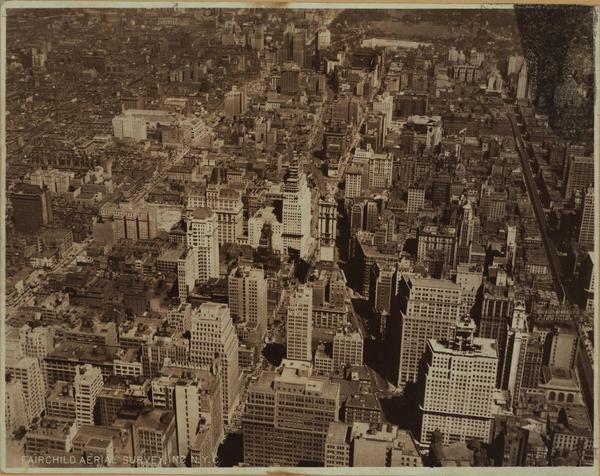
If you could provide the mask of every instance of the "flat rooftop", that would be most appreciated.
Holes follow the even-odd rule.
[[[460,350],[449,347],[448,343],[433,339],[428,340],[429,344],[434,352],[466,357],[481,357],[495,359],[498,357],[496,346],[495,339],[490,339],[475,337],[473,341],[474,346],[466,350]]]

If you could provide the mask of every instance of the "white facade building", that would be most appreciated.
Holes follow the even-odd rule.
[[[295,160],[290,166],[283,187],[283,244],[285,249],[293,249],[298,250],[300,257],[304,258],[308,255],[311,241],[311,192],[307,185],[306,176],[299,168],[298,164]]]
[[[267,292],[268,290],[268,285],[264,270],[258,268],[238,267],[233,270],[229,276],[228,283],[228,290],[229,304],[232,316],[237,317],[253,325],[258,325],[260,336],[264,336],[267,330],[268,314],[267,306],[268,300]]]
[[[96,399],[103,387],[103,381],[101,369],[88,364],[77,366],[74,379],[75,403],[75,412],[76,422],[80,425],[85,424],[94,425],[94,410]]]
[[[268,225],[271,233],[271,245],[273,250],[282,254],[284,250],[283,231],[283,224],[277,220],[273,207],[266,207],[258,210],[253,217],[248,220],[248,245],[255,249],[259,248],[260,239],[265,225]]]
[[[287,313],[286,329],[287,331],[287,358],[294,360],[312,361],[312,305],[313,293],[311,288],[306,285],[300,285],[290,297]]]
[[[217,356],[221,359],[222,370],[221,374],[222,382],[223,414],[224,422],[227,423],[233,415],[238,402],[242,375],[239,366],[238,356],[239,350],[239,341],[231,317],[229,307],[225,304],[204,302],[192,316],[192,322],[190,346],[190,360],[193,366],[201,366],[212,365]]]
[[[187,243],[194,251],[197,257],[197,267],[198,279],[202,284],[210,279],[219,277],[219,247],[217,218],[215,213],[209,208],[197,208],[188,214],[187,221]]]
[[[495,388],[498,357],[494,339],[486,339],[473,337],[475,330],[475,323],[468,318],[457,321],[453,337],[448,341],[432,339],[427,342],[425,359],[427,363],[423,377],[424,390],[423,399],[420,403],[421,418],[421,429],[420,440],[421,444],[429,444],[433,431],[438,430],[443,434],[443,444],[447,445],[458,442],[464,443],[471,439],[477,439],[487,444],[491,441],[493,417],[492,413],[493,395]]]

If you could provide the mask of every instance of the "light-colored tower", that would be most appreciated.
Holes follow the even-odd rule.
[[[264,270],[259,268],[237,267],[230,273],[228,281],[228,292],[229,304],[232,316],[236,317],[250,324],[257,326],[258,334],[261,340],[264,336],[267,330],[268,318],[268,311],[267,307],[268,299],[267,293],[268,289],[268,285],[265,275]]]
[[[526,99],[528,90],[528,76],[527,63],[524,61],[519,73],[517,85],[517,99]]]
[[[284,246],[283,243],[283,224],[279,222],[274,212],[274,207],[265,207],[258,210],[253,217],[249,218],[248,223],[248,245],[255,249],[259,247],[260,242],[265,226],[270,230],[270,245],[275,252],[279,253],[283,253]]]
[[[528,339],[528,334],[527,315],[524,301],[517,301],[513,312],[512,321],[507,324],[507,331],[506,344],[504,349],[500,349],[502,353],[501,358],[502,359],[499,363],[502,367],[499,377],[500,388],[509,391],[510,399],[513,403],[518,401],[519,395],[522,385],[525,362],[525,357]]]
[[[387,92],[376,97],[373,101],[373,112],[383,114],[385,119],[384,122],[384,128],[386,132],[391,125],[394,107],[394,97]]]
[[[459,245],[468,245],[472,242],[474,233],[474,216],[471,204],[468,201],[463,207],[463,215],[461,224],[460,229],[459,241]]]
[[[222,366],[222,382],[223,416],[225,423],[229,421],[233,414],[239,399],[239,393],[242,375],[240,371],[238,359],[239,343],[231,317],[229,307],[225,304],[205,302],[192,315],[192,322],[190,346],[190,360],[192,365],[199,366],[212,365],[216,357],[220,357]]]
[[[182,252],[177,261],[178,288],[179,298],[181,302],[186,302],[190,291],[194,288],[195,282],[198,278],[198,260],[194,248],[189,247]]]
[[[74,380],[75,402],[75,416],[78,424],[83,424],[94,425],[94,410],[96,399],[103,387],[103,380],[100,368],[88,364],[77,366]]]
[[[584,192],[594,183],[594,171],[595,163],[594,159],[591,155],[587,156],[580,156],[572,155],[567,158],[563,179],[564,198],[568,200],[578,191]]]
[[[322,465],[325,460],[325,443],[330,423],[338,420],[340,405],[340,385],[327,378],[313,376],[310,362],[287,361],[285,358],[276,372],[263,371],[258,381],[250,384],[248,390],[248,399],[242,421],[243,427],[243,440],[244,462],[251,466],[296,466],[307,460]]]
[[[311,192],[307,185],[306,177],[304,172],[300,171],[297,159],[293,159],[283,186],[283,239],[285,248],[298,250],[302,258],[307,257],[310,245],[311,227]]]
[[[448,341],[430,339],[426,345],[424,373],[420,376],[423,387],[423,396],[419,406],[421,413],[421,423],[420,440],[422,444],[430,444],[432,432],[439,430],[443,436],[443,443],[465,442],[469,439],[476,438],[485,443],[490,443],[493,419],[492,412],[493,394],[495,387],[498,358],[494,340],[474,337],[475,323],[466,317],[457,321],[452,338]]]
[[[335,261],[335,241],[337,233],[337,205],[332,195],[329,195],[319,200],[319,238],[320,260],[331,262]]]
[[[235,243],[238,237],[243,234],[243,204],[241,198],[241,193],[237,190],[223,187],[219,184],[208,184],[206,192],[205,205],[199,205],[208,207],[217,215],[219,244],[230,243]]]
[[[198,457],[201,461],[196,462],[195,466],[213,466],[216,451],[223,436],[222,407],[222,400],[220,375],[211,373],[208,369],[174,369],[182,374],[177,378],[173,391],[174,408],[177,426],[178,455],[186,457],[190,451],[195,449],[195,443],[198,438],[206,444],[200,444]]]
[[[5,390],[5,414],[6,432],[11,433],[17,430],[21,427],[27,427],[28,423],[28,417],[26,401],[21,381],[11,378],[6,381]]]
[[[25,399],[28,424],[32,422],[34,418],[40,417],[45,408],[45,383],[38,359],[31,357],[22,357],[19,353],[7,352],[5,371],[12,376],[15,380],[20,381]]]
[[[306,285],[300,285],[290,298],[288,307],[286,327],[287,331],[287,359],[312,361],[312,348],[311,344],[312,336],[312,289]]]
[[[363,184],[365,181],[365,169],[366,165],[362,164],[357,164],[353,162],[347,169],[345,173],[345,185],[344,198],[353,198],[360,197],[363,188]]]
[[[317,44],[317,50],[320,50],[325,49],[329,47],[331,43],[331,34],[329,30],[325,28],[323,28],[317,32],[317,38],[316,36]]]
[[[578,242],[580,247],[585,247],[593,252],[594,248],[595,213],[594,204],[594,187],[589,187],[585,194],[583,206],[582,215],[580,226],[579,238]]]
[[[453,46],[449,48],[448,57],[448,61],[452,63],[454,63],[458,61],[458,50],[456,49],[457,48]]]
[[[508,74],[514,74],[519,72],[524,61],[524,60],[523,56],[517,55],[510,55],[508,59]]]
[[[368,184],[370,188],[383,188],[385,189],[390,187],[392,183],[393,173],[393,157],[389,154],[385,153],[381,154],[375,154],[374,152],[368,160]]]
[[[461,306],[461,290],[460,286],[448,280],[415,277],[405,275],[400,279],[398,300],[399,314],[399,337],[396,332],[389,337],[400,344],[400,351],[398,377],[398,385],[416,381],[418,373],[419,364],[428,339],[444,339],[450,337],[452,327],[460,316]]]
[[[217,217],[210,208],[198,208],[189,213],[187,221],[187,244],[194,249],[197,256],[197,272],[198,280],[202,283],[207,281],[211,278],[219,278],[219,252],[217,222]]]
[[[358,331],[345,329],[337,332],[333,340],[333,362],[334,372],[343,372],[346,366],[350,365],[363,366],[363,335]]]

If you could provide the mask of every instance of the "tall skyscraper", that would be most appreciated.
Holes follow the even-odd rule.
[[[515,300],[514,286],[499,285],[489,282],[484,282],[483,298],[481,314],[479,324],[479,329],[478,336],[485,338],[498,339],[502,340],[501,336],[506,329],[506,323],[508,323],[513,312]]]
[[[474,215],[471,204],[468,201],[463,207],[463,216],[460,224],[458,241],[457,246],[457,263],[470,263],[470,250],[474,235],[475,225]]]
[[[373,113],[368,115],[365,121],[365,130],[364,141],[371,144],[375,152],[380,153],[383,147],[386,134],[386,130],[385,123],[386,119],[384,114],[379,114]]]
[[[312,289],[306,285],[300,285],[290,297],[287,313],[286,329],[287,333],[287,359],[312,361],[312,304],[313,296]]]
[[[370,232],[374,232],[380,218],[380,212],[379,214],[378,204],[374,201],[370,200],[366,200],[364,204],[364,227],[366,231]]]
[[[306,30],[302,29],[296,29],[292,34],[292,55],[290,59],[300,66],[300,67],[304,67],[307,59],[306,42]]]
[[[12,433],[16,431],[21,427],[26,427],[29,425],[26,401],[21,381],[14,379],[11,375],[6,379],[5,390],[5,412],[4,416],[6,427],[5,431],[8,433]]]
[[[564,192],[564,196],[568,201],[576,191],[585,192],[589,186],[593,185],[594,177],[594,160],[592,156],[577,156],[573,155],[566,159],[563,181]]]
[[[518,301],[515,305],[512,317],[511,322],[507,323],[507,334],[505,347],[499,350],[499,370],[498,377],[499,388],[510,391],[509,392],[511,402],[518,402],[520,391],[523,385],[523,378],[525,369],[528,338],[528,334],[527,315],[524,302]]]
[[[283,232],[283,224],[279,222],[273,207],[265,207],[258,210],[253,217],[248,218],[248,245],[254,249],[259,248],[266,235],[269,246],[274,252],[283,253],[284,249]]]
[[[364,214],[364,202],[359,202],[353,204],[350,210],[350,221],[351,235],[353,236],[358,231],[363,230],[364,226],[365,219]]]
[[[393,171],[393,157],[389,154],[385,153],[381,154],[372,153],[368,160],[368,184],[369,188],[378,188],[387,189],[392,185]]]
[[[20,382],[25,400],[27,421],[29,425],[35,418],[39,418],[45,409],[45,382],[38,358],[28,357],[23,357],[21,352],[6,352],[6,359],[5,370],[7,374],[11,375],[13,379]]]
[[[495,386],[498,358],[494,340],[474,337],[475,323],[466,317],[457,321],[452,330],[453,334],[450,340],[430,339],[427,343],[423,368],[420,377],[421,399],[419,407],[421,414],[420,443],[425,444],[431,443],[431,434],[437,430],[442,433],[444,445],[476,439],[489,444],[492,434],[492,398]]]
[[[24,233],[35,233],[43,226],[51,224],[53,215],[51,199],[47,190],[43,189],[36,185],[22,183],[16,186],[10,195],[13,211],[13,218],[16,231]]]
[[[472,316],[472,315],[476,308],[476,304],[481,293],[480,293],[483,280],[483,266],[479,264],[468,264],[464,263],[457,266],[455,281],[461,288],[462,292],[461,297],[461,310],[460,315]]]
[[[353,198],[360,197],[363,187],[367,185],[365,178],[365,165],[361,164],[351,163],[347,169],[345,175],[345,183],[344,198]]]
[[[424,225],[418,228],[417,237],[417,249],[418,261],[428,266],[430,274],[437,277],[441,276],[450,269],[455,268],[456,260],[456,237],[457,231],[455,227],[451,226]]]
[[[302,258],[307,257],[309,251],[311,235],[311,192],[307,185],[306,177],[305,173],[299,170],[298,160],[294,158],[291,163],[283,186],[283,239],[285,248],[297,250]]]
[[[452,63],[456,63],[458,60],[458,53],[459,53],[455,46],[453,46],[449,48],[448,55],[448,61]]]
[[[422,357],[428,339],[446,339],[450,337],[452,327],[460,316],[461,306],[461,290],[460,286],[448,280],[425,278],[415,276],[403,275],[398,285],[398,295],[394,304],[396,311],[392,307],[392,316],[391,323],[393,331],[388,334],[391,352],[395,351],[398,361],[397,384],[402,385],[417,380],[419,363]]]
[[[510,269],[511,275],[515,267],[517,248],[517,230],[516,226],[511,224],[507,224],[506,239],[506,251],[507,261],[509,265]]]
[[[207,369],[165,368],[162,372],[174,378],[173,399],[177,430],[178,455],[186,458],[190,452],[196,461],[192,460],[192,466],[214,466],[218,447],[223,437],[222,399],[220,369],[213,373]]]
[[[397,271],[397,265],[386,265],[376,262],[373,266],[371,274],[371,289],[369,296],[372,308],[379,313],[390,313],[392,298],[395,294],[395,290],[393,287],[394,276]]]
[[[594,187],[589,187],[586,191],[584,199],[579,234],[579,241],[578,243],[580,247],[585,247],[587,250],[594,251],[594,233],[596,226],[595,218],[594,195]]]
[[[306,31],[302,29],[300,30],[296,30],[293,36],[293,55],[292,60],[300,66],[303,67],[305,66],[308,58],[306,47]]]
[[[243,115],[247,110],[247,95],[245,89],[241,87],[241,89],[234,85],[230,91],[225,93],[224,106],[226,116],[231,119],[236,119]]]
[[[176,422],[173,411],[164,409],[150,407],[140,411],[136,419],[132,421],[128,419],[118,419],[114,425],[118,427],[129,426],[133,429],[133,439],[136,449],[135,456],[141,456],[141,465],[148,467],[167,467],[171,466],[177,453],[177,439]]]
[[[362,112],[360,103],[357,98],[344,94],[335,100],[332,105],[331,113],[333,122],[344,122],[348,124],[359,124]]]
[[[329,30],[324,27],[317,32],[316,37],[316,49],[321,50],[329,48],[331,41],[331,34]]]
[[[373,101],[373,112],[383,115],[385,119],[384,122],[384,126],[386,133],[391,125],[394,108],[394,97],[387,92],[376,97]]]
[[[250,45],[254,50],[259,51],[264,51],[265,29],[265,25],[257,25],[254,30],[251,34]]]
[[[342,373],[348,365],[356,366],[363,366],[363,336],[359,331],[351,329],[342,329],[335,333],[333,341],[333,366],[334,372]]]
[[[177,261],[178,288],[179,298],[181,302],[186,302],[189,292],[194,288],[195,282],[198,278],[198,260],[196,251],[193,247],[188,247],[182,252]]]
[[[526,99],[528,94],[528,72],[527,63],[524,61],[519,72],[517,84],[516,99]]]
[[[226,424],[233,414],[238,402],[242,375],[240,370],[238,357],[239,349],[239,343],[231,317],[229,307],[225,304],[205,302],[192,315],[192,323],[190,345],[190,362],[195,366],[201,366],[212,365],[216,357],[221,358],[222,370],[221,374],[223,405],[223,417]]]
[[[282,54],[281,57],[283,61],[290,61],[295,62],[298,66],[303,67],[305,66],[306,56],[306,30],[296,28],[293,24],[289,24],[284,33]]]
[[[515,74],[519,72],[522,66],[524,61],[524,57],[519,55],[510,55],[508,59],[508,67],[507,71],[509,75],[511,74]]]
[[[85,424],[94,425],[94,410],[97,396],[99,395],[103,387],[103,381],[101,369],[88,364],[76,366],[74,380],[75,416],[76,420],[79,425]]]
[[[293,63],[287,63],[282,67],[281,78],[281,93],[288,95],[294,95],[298,93],[299,89],[300,68],[297,64]]]
[[[237,190],[223,186],[220,184],[211,184],[207,185],[206,189],[205,204],[200,206],[205,206],[211,209],[217,215],[219,244],[230,243],[235,243],[238,237],[243,234],[243,206],[241,193]],[[201,203],[202,199],[199,196],[200,200],[193,200]],[[188,208],[191,203],[188,196]]]
[[[248,391],[248,399],[242,419],[244,462],[251,466],[296,466],[300,464],[323,465],[325,460],[325,443],[330,423],[338,420],[340,405],[340,385],[327,379],[313,376],[310,362],[301,362],[284,360],[276,372],[264,371],[256,382],[250,384]]]
[[[219,278],[219,260],[218,227],[216,214],[209,208],[198,208],[189,213],[187,220],[187,243],[194,251],[197,257],[197,273],[198,279],[201,283],[207,281],[211,278]]]
[[[259,268],[237,267],[230,274],[228,280],[228,294],[230,310],[233,317],[236,317],[257,328],[259,339],[263,339],[267,329],[268,319],[267,300],[268,283],[266,279],[264,270]]]

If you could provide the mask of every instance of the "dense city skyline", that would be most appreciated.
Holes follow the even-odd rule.
[[[594,316],[597,267],[594,126],[593,9],[562,6],[545,9],[322,9],[250,8],[6,9],[6,283],[3,400],[6,468],[48,468],[385,467],[500,467],[594,466]],[[537,28],[551,17],[554,27]]]

